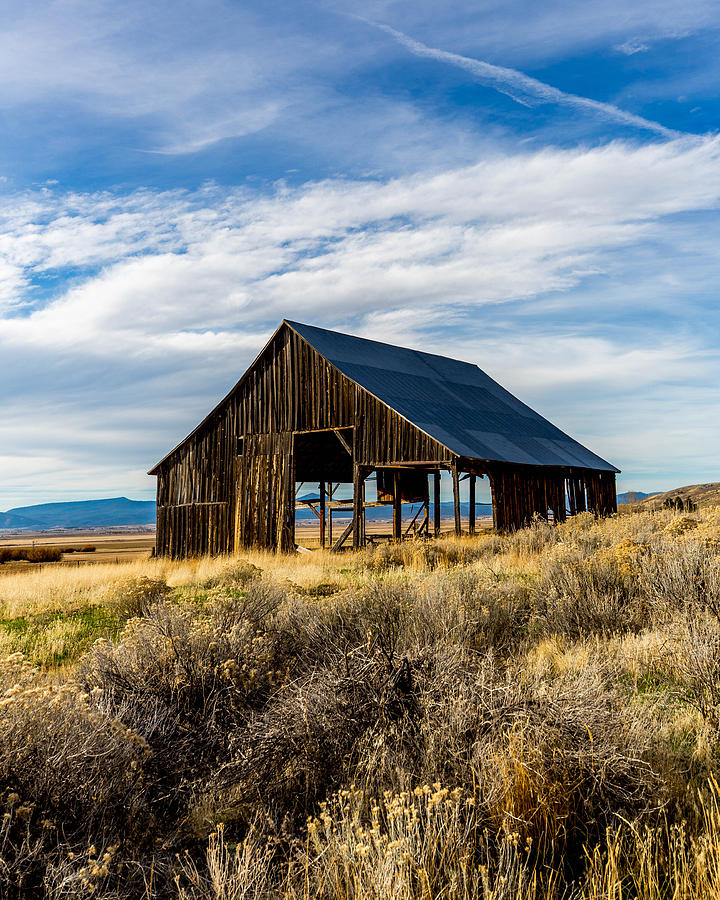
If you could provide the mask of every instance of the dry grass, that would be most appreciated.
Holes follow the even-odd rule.
[[[517,534],[389,545],[355,554],[247,554],[241,559],[163,560],[0,574],[0,896],[4,897],[227,898],[493,898],[497,900],[715,898],[720,886],[720,833],[717,783],[720,751],[720,509],[685,515],[665,511],[624,516],[600,523],[587,514],[554,529],[540,522]]]

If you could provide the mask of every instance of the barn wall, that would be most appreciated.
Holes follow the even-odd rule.
[[[571,515],[588,510],[601,517],[605,517],[617,512],[615,473],[603,471],[550,469],[526,466],[494,466],[490,468],[489,476],[492,490],[494,525],[499,531],[512,531],[530,524],[536,514],[545,518],[550,510],[556,523],[566,521],[568,504]]]
[[[238,479],[235,546],[253,546],[271,549],[290,550],[293,544],[294,510],[294,481],[292,453],[293,432],[251,435],[245,438],[242,456],[238,459]]]
[[[511,531],[530,523],[536,513],[545,518],[551,509],[555,523],[566,519],[565,476],[561,470],[548,469],[537,467],[493,466],[489,473],[492,491],[494,523],[496,528],[501,531]]]

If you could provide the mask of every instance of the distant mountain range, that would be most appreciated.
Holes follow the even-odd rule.
[[[85,528],[114,527],[140,525],[154,525],[156,520],[156,505],[154,501],[135,501],[124,497],[108,499],[50,503],[15,508],[0,514],[0,529],[37,531],[59,528]]]

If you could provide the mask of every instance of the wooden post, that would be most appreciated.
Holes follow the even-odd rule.
[[[362,516],[364,504],[364,476],[363,467],[356,464],[352,467],[354,475],[353,482],[353,549],[359,549],[362,542]]]
[[[488,473],[488,478],[491,494],[491,503],[493,523],[493,530],[499,530],[498,520],[499,522],[498,513],[498,498],[496,492],[496,482],[491,473]]]
[[[441,510],[440,506],[441,502],[440,498],[441,472],[438,470],[433,473],[434,484],[433,511],[433,519],[434,537],[440,537],[441,521]]]
[[[331,549],[333,545],[333,509],[331,505],[328,510],[328,545]],[[330,500],[332,500],[334,491],[333,492],[332,482],[328,482],[328,495]]]
[[[366,490],[365,479],[369,472],[363,468],[360,490],[361,495],[360,504],[360,543],[361,547],[366,547],[366,515],[365,510]]]
[[[326,511],[326,497],[325,482],[321,481],[319,485],[320,511],[320,546],[323,550],[325,546]]]
[[[460,504],[460,496],[459,475],[456,464],[453,464],[452,468],[453,490],[455,529],[456,536],[462,535],[462,528]]]
[[[393,473],[393,539],[399,542],[402,538],[402,516],[400,486],[400,474],[396,469]]]
[[[474,474],[470,474],[469,479],[469,534],[475,534],[475,525],[476,511],[475,507],[476,503],[476,477]]]

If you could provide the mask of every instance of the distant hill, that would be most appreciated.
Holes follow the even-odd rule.
[[[0,513],[0,529],[20,529],[24,528],[29,529],[36,528],[37,524],[24,517],[15,514],[12,512]]]
[[[720,505],[720,482],[716,482],[679,487],[668,491],[647,496],[634,505],[639,509],[653,509],[662,507],[665,499],[679,497],[684,501],[689,498],[699,507]]]
[[[154,524],[156,519],[156,506],[154,501],[136,501],[123,497],[110,499],[49,503],[15,508],[0,514],[0,528],[11,529],[44,530],[56,528],[86,528],[111,527]]]
[[[617,500],[618,504],[622,504],[635,503],[641,500],[643,500],[649,497],[656,496],[658,492],[645,493],[638,491],[628,491],[617,495]]]

